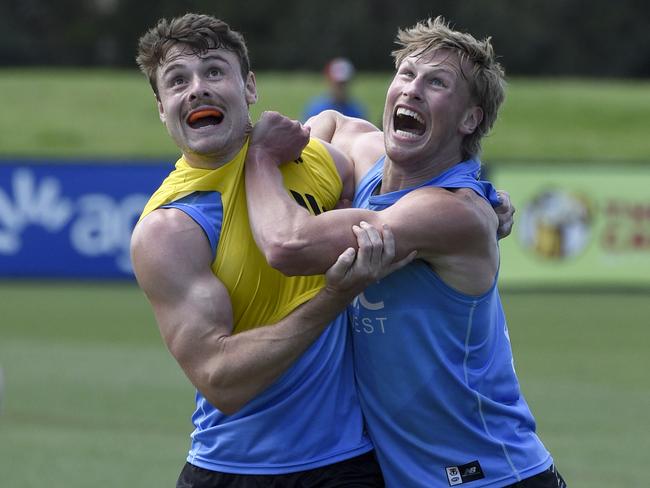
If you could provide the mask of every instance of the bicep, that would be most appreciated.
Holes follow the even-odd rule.
[[[134,233],[132,248],[133,265],[138,282],[150,301],[162,336],[169,350],[194,384],[199,387],[207,375],[206,368],[220,338],[229,335],[233,329],[232,308],[227,289],[211,272],[212,252],[207,238],[198,225],[179,210],[159,210],[165,214],[152,215],[139,224]]]
[[[469,190],[454,192],[439,188],[424,188],[409,193],[383,212],[382,221],[391,227],[395,237],[398,256],[403,256],[414,250],[418,250],[418,257],[423,259],[462,254],[481,248],[480,244],[493,222],[487,218],[483,209],[483,202]]]

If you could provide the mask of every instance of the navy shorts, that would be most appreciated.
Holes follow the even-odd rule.
[[[208,470],[186,463],[177,481],[176,488],[379,488],[384,487],[383,477],[373,451],[353,458],[333,464],[310,470],[293,473],[274,475],[248,475],[224,473]]]
[[[554,465],[551,465],[551,467],[541,473],[511,485],[509,485],[505,488],[566,488],[567,486],[563,478],[556,469]]]

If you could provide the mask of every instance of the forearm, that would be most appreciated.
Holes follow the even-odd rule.
[[[353,297],[332,292],[325,288],[318,293],[314,298],[277,323],[221,338],[218,352],[214,356],[209,394],[224,413],[234,413],[276,381],[310,346],[345,307]]]
[[[212,272],[212,250],[200,226],[184,213],[174,209],[155,211],[137,226],[132,239],[132,260],[138,281],[152,305],[161,334],[169,350],[190,380],[209,402],[226,413],[234,412],[270,385],[293,363],[329,323],[361,289],[359,284],[348,285],[342,280],[332,281],[332,271],[328,273],[330,285],[310,301],[276,324],[233,335],[234,317],[230,293],[226,287]],[[345,256],[331,261],[346,264]]]
[[[248,152],[246,162],[246,183],[247,203],[251,228],[256,242],[270,262],[273,257],[268,255],[277,247],[281,246],[289,248],[298,247],[299,243],[291,241],[295,238],[295,230],[305,218],[309,217],[308,211],[295,203],[288,194],[284,186],[282,175],[275,162],[269,162],[270,157],[263,149],[251,148]]]
[[[246,163],[246,183],[249,218],[254,237],[258,246],[265,256],[270,265],[287,274],[319,274],[324,272],[346,247],[356,247],[356,240],[351,229],[352,225],[359,223],[359,219],[350,215],[349,222],[342,225],[331,226],[331,211],[314,217],[291,198],[285,189],[281,173],[276,164],[268,161],[269,156],[262,149],[253,149],[248,152]]]
[[[276,323],[272,324],[260,324],[255,328],[236,334],[231,333],[235,327],[230,300],[226,288],[211,275],[187,284],[185,290],[175,289],[168,299],[161,301],[154,298],[152,302],[161,333],[170,351],[193,384],[210,403],[227,415],[234,413],[267,388],[293,364],[331,322],[362,289],[327,288],[321,290],[310,300]],[[160,293],[157,286],[153,293]]]
[[[295,122],[274,112],[265,112],[256,125],[252,135],[246,161],[246,183],[249,218],[256,242],[271,266],[289,275],[303,275],[323,273],[344,249],[357,245],[352,227],[364,220],[380,228],[382,223],[378,213],[360,209],[340,209],[313,215],[296,203],[286,190],[278,164],[297,158],[309,138],[309,130]],[[310,120],[317,135],[326,139],[336,139],[343,147],[350,143],[360,121],[348,119],[333,111],[327,111]],[[353,193],[354,181],[351,160],[345,151],[327,146],[344,183],[344,190],[349,187],[350,199]],[[380,134],[376,129],[372,128],[372,134]],[[342,124],[349,126],[347,130],[342,130]]]
[[[269,386],[296,361],[350,301],[362,291],[368,283],[374,282],[410,261],[413,256],[399,262],[394,262],[394,238],[387,228],[381,235],[373,226],[363,225],[354,229],[358,245],[358,252],[348,248],[336,260],[326,273],[327,285],[313,298],[276,324],[223,338],[217,356],[218,364],[215,384],[222,392],[226,392],[228,411],[235,411]]]

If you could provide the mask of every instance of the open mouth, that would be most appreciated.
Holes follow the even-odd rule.
[[[420,136],[424,134],[426,127],[424,120],[420,115],[413,111],[403,107],[399,107],[396,111],[393,120],[393,124],[395,131],[403,132],[417,136]]]
[[[224,118],[224,114],[220,111],[214,108],[202,109],[191,113],[187,120],[189,126],[194,129],[220,124]]]

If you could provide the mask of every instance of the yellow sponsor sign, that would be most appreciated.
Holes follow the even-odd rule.
[[[501,241],[501,260],[500,283],[504,285],[597,285],[650,286],[650,164],[544,164],[523,163],[494,165],[490,170],[490,177],[497,188],[508,190],[516,207],[515,226],[511,236]]]

